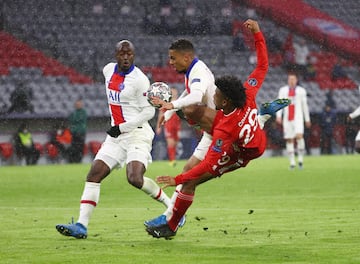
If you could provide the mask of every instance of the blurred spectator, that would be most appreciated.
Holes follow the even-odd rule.
[[[83,106],[83,101],[80,99],[75,102],[75,111],[70,114],[69,119],[69,123],[70,129],[72,136],[72,140],[71,145],[69,149],[69,163],[79,163],[82,161],[85,142],[86,133],[87,125],[87,113]]]
[[[22,123],[24,124],[21,124],[17,132],[14,136],[14,141],[15,151],[17,155],[20,159],[24,157],[27,165],[32,165],[36,164],[40,156],[40,151],[36,149],[33,141],[32,134],[29,132],[28,127],[26,123]]]
[[[243,37],[241,31],[238,31],[233,38],[232,45],[232,51],[244,51],[246,50]]]
[[[333,97],[333,90],[330,89],[327,93],[326,95],[326,99],[325,104],[326,105],[330,106],[332,109],[336,109],[336,103]]]
[[[94,14],[99,14],[97,15],[103,14],[103,7],[102,3],[95,3],[93,6],[93,10],[92,10]],[[124,6],[126,6],[125,4]]]
[[[295,42],[293,43],[294,51],[295,51],[294,55],[294,61],[295,65],[294,66],[294,70],[300,75],[304,77],[305,73],[306,73],[306,69],[308,61],[308,57],[310,54],[310,52],[307,45],[305,40],[303,39],[302,39],[298,42],[300,43]]]
[[[336,123],[336,114],[334,110],[328,105],[326,105],[324,110],[321,115],[320,121],[321,133],[320,144],[320,148],[321,154],[331,154],[333,153],[332,149],[333,133],[334,127]]]
[[[356,121],[350,118],[347,118],[346,122],[345,137],[345,149],[347,154],[353,154],[355,149],[355,138],[357,134],[359,129]]]
[[[50,143],[54,144],[58,149],[61,155],[64,160],[68,160],[68,151],[71,145],[72,141],[72,135],[70,129],[63,124],[56,128],[50,139]]]
[[[28,111],[32,114],[34,112],[34,108],[31,102],[31,101],[33,97],[32,89],[29,87],[25,87],[25,83],[21,82],[17,85],[19,86],[14,90],[10,96],[10,99],[11,105],[7,112],[10,113],[15,112],[20,113],[24,113]]]
[[[270,34],[268,38],[267,39],[267,45],[269,52],[274,53],[280,52],[282,48],[282,44],[281,42],[276,36],[273,32],[270,32]]]
[[[270,145],[272,148],[272,156],[281,156],[282,154],[282,150],[285,146],[283,137],[283,133],[281,127],[277,125],[277,123],[273,121],[271,121],[270,125],[266,126],[267,134],[267,136],[269,140]]]
[[[282,46],[283,56],[283,65],[287,71],[292,71],[294,66],[295,60],[295,52],[293,44],[293,37],[292,33],[289,33],[287,37]]]
[[[345,78],[347,77],[347,75],[342,65],[342,60],[339,59],[333,67],[331,74],[331,79],[334,81],[338,79]]]
[[[303,76],[305,81],[310,81],[315,79],[316,75],[316,70],[314,66],[313,60],[314,59],[310,56],[307,57],[307,62],[304,74],[304,76]],[[316,60],[315,57],[314,60]]]

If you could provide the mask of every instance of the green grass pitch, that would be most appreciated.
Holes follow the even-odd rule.
[[[161,205],[127,183],[124,170],[114,171],[102,184],[100,202],[95,210],[88,229],[88,239],[82,240],[61,236],[55,229],[56,224],[70,222],[72,215],[77,221],[80,198],[90,164],[72,165],[57,165],[26,167],[0,166],[0,263],[132,263],[136,264],[187,263],[207,264],[212,263],[345,263],[360,263],[360,162],[359,155],[305,157],[305,166],[303,170],[289,171],[287,158],[260,158],[250,163],[247,168],[232,172],[198,187],[194,203],[187,213],[187,222],[173,240],[155,239],[145,233],[143,221],[159,215],[164,209]],[[155,162],[149,166],[147,174],[150,178],[162,174],[176,175],[185,163],[181,160],[176,168],[170,168],[166,162]],[[174,188],[167,188],[166,193],[171,194]]]

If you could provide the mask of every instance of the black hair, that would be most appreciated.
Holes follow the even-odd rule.
[[[223,76],[221,77],[220,77],[215,80],[215,84],[220,91],[221,91],[224,96],[231,100],[234,106],[240,108],[244,106],[246,101],[246,97],[245,88],[244,88],[241,80],[234,76]]]
[[[194,52],[194,47],[191,41],[190,41],[186,39],[179,39],[175,41],[170,45],[169,49],[172,50],[189,51]]]

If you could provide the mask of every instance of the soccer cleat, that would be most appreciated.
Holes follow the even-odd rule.
[[[290,165],[289,170],[294,170],[295,169],[295,165]]]
[[[152,227],[147,227],[146,230],[147,231],[149,235],[151,235],[155,238],[162,238],[162,237],[168,240],[172,239],[176,234],[176,231],[171,230],[168,224],[167,223],[165,224],[160,226]]]
[[[70,236],[74,237],[78,239],[86,239],[87,237],[87,228],[80,223],[74,223],[66,225],[62,224],[56,225],[56,228],[59,233],[65,236]]]
[[[145,227],[155,227],[160,226],[166,224],[167,224],[166,216],[164,215],[160,215],[160,216],[150,220],[144,222]]]
[[[263,103],[260,108],[260,115],[263,115],[268,114],[273,116],[278,111],[284,108],[289,105],[290,105],[291,101],[290,99],[277,99],[273,101],[269,103],[270,102]]]
[[[166,216],[165,215],[161,215],[158,217],[144,222],[145,227],[150,227],[152,228],[167,224]],[[183,216],[180,221],[178,225],[179,227],[183,227],[185,225],[186,221],[186,217],[184,216]]]
[[[301,162],[300,161],[298,165],[300,170],[304,169],[303,168],[303,163]]]

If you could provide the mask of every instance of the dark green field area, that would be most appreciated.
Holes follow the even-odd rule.
[[[72,217],[77,220],[80,200],[89,164],[73,165],[56,165],[29,167],[0,167],[0,263],[132,263],[136,264],[159,263],[262,263],[360,263],[360,155],[355,155],[305,157],[305,169],[289,171],[287,158],[261,158],[250,163],[247,168],[241,169],[209,182],[198,187],[194,203],[187,213],[187,222],[173,240],[154,239],[145,232],[143,221],[159,215],[165,210],[161,205],[127,183],[124,170],[114,171],[102,184],[100,201],[91,219],[86,240],[78,240],[60,235],[55,229],[56,224],[70,222]],[[157,175],[166,174],[175,175],[180,172],[184,162],[179,162],[176,168],[169,167],[167,162],[155,162],[149,165],[147,175],[153,178]],[[173,188],[167,188],[166,192],[171,195]]]

